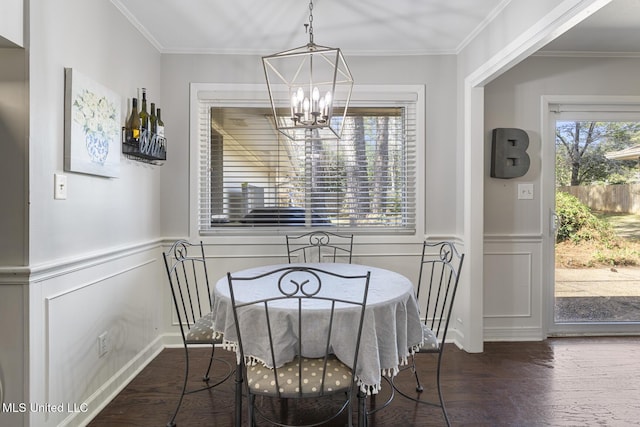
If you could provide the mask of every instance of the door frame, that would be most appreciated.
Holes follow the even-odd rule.
[[[553,229],[555,204],[555,126],[559,113],[570,111],[577,120],[588,114],[600,113],[602,118],[617,116],[615,120],[624,120],[625,114],[632,114],[637,116],[631,120],[637,120],[640,113],[640,96],[544,95],[541,99],[541,137],[542,141],[541,152],[542,161],[541,174],[542,200],[541,209],[543,244],[543,288],[542,293],[544,300],[544,320],[543,327],[547,336],[595,335],[635,335],[640,334],[640,328],[638,323],[603,322],[561,323],[556,323],[554,315],[555,297],[555,233]]]

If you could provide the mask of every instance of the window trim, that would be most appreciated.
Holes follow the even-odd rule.
[[[227,229],[213,229],[201,234],[198,226],[199,154],[200,121],[199,112],[203,102],[209,104],[213,101],[222,106],[251,106],[269,104],[268,92],[264,84],[238,84],[190,83],[189,143],[189,233],[192,239],[204,240],[217,236],[234,236],[234,240],[248,238],[252,240],[282,235],[282,231],[266,227],[262,230],[251,229],[251,236],[247,236],[247,231],[241,228]],[[415,154],[416,158],[415,183],[415,233],[409,234],[387,235],[372,229],[357,231],[355,234],[377,236],[376,241],[384,240],[389,242],[398,241],[406,242],[408,236],[415,236],[420,242],[425,236],[425,168],[426,164],[425,151],[425,85],[356,85],[353,90],[351,100],[353,104],[375,101],[415,101],[416,125]],[[284,85],[276,90],[287,90]]]

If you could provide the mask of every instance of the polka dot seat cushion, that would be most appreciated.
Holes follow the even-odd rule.
[[[213,313],[211,312],[199,318],[196,322],[190,329],[187,334],[186,339],[187,343],[196,344],[220,343],[222,342],[220,334],[215,334],[213,330]]]
[[[433,331],[425,325],[423,323],[422,327],[423,331],[423,343],[420,347],[418,352],[422,352],[426,353],[431,352],[431,353],[436,352],[439,350],[438,340]]]
[[[260,362],[247,366],[247,375],[248,385],[253,393],[274,396],[278,396],[274,375],[277,371],[281,397],[300,397],[298,360],[294,360],[274,370],[266,367]],[[351,370],[334,356],[330,356],[327,362],[326,383],[324,389],[324,394],[330,394],[348,390],[353,378]],[[314,359],[302,358],[302,395],[310,397],[321,395],[323,374],[323,359]]]

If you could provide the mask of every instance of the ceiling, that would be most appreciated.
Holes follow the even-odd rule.
[[[611,2],[576,26],[547,45],[541,50],[547,52],[584,53],[588,52],[596,54],[600,53],[630,55],[637,56],[640,52],[640,0],[612,0]]]
[[[320,45],[340,47],[345,55],[384,55],[457,54],[510,0],[373,0],[361,1],[333,0],[315,0],[313,6],[314,42]],[[161,53],[269,54],[304,45],[310,40],[303,24],[309,23],[309,3],[299,0],[240,0],[226,1],[200,0],[154,0],[151,8],[149,0],[111,0],[118,8]],[[640,53],[640,0],[614,0],[599,11],[542,49],[547,52],[601,52]]]

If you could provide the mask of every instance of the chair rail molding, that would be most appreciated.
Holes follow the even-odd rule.
[[[0,286],[4,284],[30,284],[35,282],[46,281],[54,278],[109,262],[138,253],[144,252],[161,246],[162,240],[151,241],[113,248],[103,251],[75,256],[35,265],[25,266],[0,266]]]

